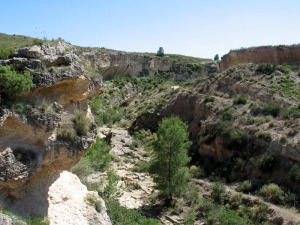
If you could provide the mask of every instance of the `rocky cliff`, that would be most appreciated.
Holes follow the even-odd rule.
[[[94,122],[87,103],[88,97],[101,93],[102,82],[98,79],[91,79],[84,68],[80,59],[73,51],[73,46],[67,43],[59,41],[54,43],[47,43],[40,46],[25,47],[17,50],[13,58],[0,61],[0,65],[13,67],[17,71],[29,71],[33,78],[34,88],[29,92],[8,101],[4,101],[0,109],[0,178],[1,194],[0,201],[1,207],[8,208],[25,217],[34,216],[43,216],[48,215],[48,208],[52,205],[48,201],[48,192],[51,185],[60,177],[60,173],[77,163],[80,158],[95,141],[96,137],[96,126]],[[87,222],[83,224],[100,224],[96,221],[92,223]],[[50,224],[60,224],[53,220]],[[72,223],[59,223],[63,225]],[[94,215],[98,214],[95,210]]]
[[[265,46],[248,48],[230,51],[229,53],[223,56],[220,66],[222,70],[230,67],[236,65],[243,63],[257,63],[255,64],[264,63],[270,63],[284,65],[300,65],[300,45],[296,45],[286,46]]]
[[[188,58],[184,63],[172,58],[172,56],[158,57],[154,55],[146,55],[139,53],[130,53],[111,50],[103,49],[99,49],[91,51],[84,51],[79,55],[85,64],[86,68],[89,68],[103,75],[103,78],[107,80],[122,76],[137,76],[135,77],[152,76],[165,72],[169,72],[174,74],[174,79],[179,80],[184,80],[204,74],[217,72],[219,68],[218,64],[210,61],[210,60],[193,59],[191,63]]]
[[[256,185],[260,185],[265,182],[275,182],[299,193],[300,183],[294,179],[291,171],[300,165],[300,154],[299,145],[300,139],[298,119],[299,115],[290,116],[279,104],[283,104],[286,109],[293,110],[297,100],[289,100],[281,95],[282,93],[273,91],[270,86],[275,84],[262,74],[255,73],[255,65],[249,64],[235,67],[204,81],[196,86],[194,90],[190,88],[188,92],[178,92],[164,107],[141,114],[134,122],[131,129],[144,128],[155,132],[161,119],[175,114],[187,122],[191,140],[193,144],[190,150],[194,163],[198,163],[211,173],[216,173],[230,181],[248,178]],[[265,114],[257,112],[259,107],[270,107],[277,107],[281,111],[276,115],[269,112]],[[237,103],[237,98],[242,95],[248,103]],[[290,76],[297,81],[297,76],[291,72]],[[248,82],[249,77],[256,80]]]

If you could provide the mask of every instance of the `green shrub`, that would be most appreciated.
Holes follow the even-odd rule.
[[[201,190],[199,186],[194,184],[190,184],[188,187],[187,191],[184,194],[184,199],[185,199],[187,204],[190,206],[194,206],[198,204],[200,200],[200,194]]]
[[[246,97],[242,96],[237,97],[239,98],[234,99],[234,104],[246,104],[247,102],[247,101]]]
[[[73,119],[74,125],[74,127],[76,131],[79,136],[83,135],[87,135],[87,134],[90,129],[92,124],[90,120],[86,115],[85,113],[80,111],[75,114],[75,118]]]
[[[270,152],[267,152],[260,156],[259,155],[258,161],[258,165],[259,169],[263,171],[264,172],[272,172],[277,164],[278,162],[278,158],[274,153]]]
[[[76,165],[71,168],[71,172],[75,173],[76,175],[82,179],[88,175],[93,173],[94,172],[102,172],[108,169],[109,165],[112,160],[113,157],[109,154],[109,152],[111,148],[110,146],[105,140],[97,138],[96,143],[92,146],[90,147],[86,153],[80,160]]]
[[[26,71],[22,73],[17,73],[16,70],[15,72],[11,66],[0,66],[0,96],[8,98],[13,98],[23,93],[27,92],[31,91],[30,90],[33,86],[32,77],[28,71]]]
[[[282,114],[283,118],[289,119],[287,118],[292,118],[297,119],[295,118],[300,118],[300,107],[298,106],[296,107],[290,107],[289,109],[283,110]]]
[[[237,186],[237,191],[247,193],[251,191],[253,187],[252,188],[252,184],[251,181],[245,180],[247,181],[244,181]]]
[[[283,204],[285,201],[286,196],[284,192],[277,184],[271,183],[266,185],[265,185],[259,190],[259,194],[265,198],[267,200],[274,203],[279,204]]]
[[[196,212],[194,208],[190,208],[183,216],[183,220],[185,225],[194,225],[194,223],[196,220]]]
[[[105,111],[102,112],[97,115],[96,120],[96,121],[99,126],[104,125],[110,126],[116,122],[120,121],[120,120],[123,115],[123,110],[124,109],[116,107],[118,108],[110,108]]]
[[[250,219],[256,224],[261,224],[266,221],[267,221],[268,217],[268,206],[264,203],[260,203],[259,205],[251,210]]]
[[[291,70],[290,66],[286,65],[285,66],[281,65],[278,65],[274,68],[277,70],[285,74],[289,74],[291,71]]]
[[[300,165],[298,164],[294,164],[291,169],[290,171],[290,175],[291,179],[297,182],[300,182]]]
[[[258,131],[256,134],[258,138],[260,138],[266,141],[266,142],[270,142],[272,140],[272,136],[270,132],[266,131]]]
[[[109,153],[111,146],[103,139],[101,139],[97,138],[96,143],[90,147],[90,148],[87,152],[84,157],[89,159],[91,165],[94,169],[96,171],[105,171],[108,167],[113,158]]]
[[[215,98],[214,97],[210,95],[206,95],[205,98],[204,102],[206,103],[210,102],[214,102]]]
[[[242,203],[242,194],[240,193],[236,193],[232,195],[229,200],[230,205],[232,209],[237,209]]]
[[[25,222],[29,225],[49,225],[50,223],[48,218],[38,217],[30,219],[29,219]]]
[[[89,175],[95,172],[95,168],[93,168],[89,159],[90,158],[85,157],[81,157],[80,161],[70,169],[71,172],[75,174],[79,177],[81,181],[85,181],[83,180]]]
[[[273,103],[269,104],[260,106],[254,105],[253,104],[252,112],[255,116],[256,115],[260,114],[265,116],[270,115],[274,117],[278,117],[282,111],[283,109],[280,105]]]
[[[107,208],[107,212],[112,224],[117,225],[160,225],[161,223],[157,220],[144,217],[140,212],[128,209],[119,205],[118,201],[113,199],[105,199],[105,201]]]
[[[194,165],[192,165],[189,169],[190,173],[192,174],[193,178],[199,178],[204,175],[204,173],[203,169]]]
[[[119,176],[113,171],[112,170],[108,170],[107,173],[108,184],[105,186],[104,191],[100,193],[100,196],[102,196],[106,198],[107,199],[115,199],[118,194],[119,194],[117,188],[117,184],[119,180]]]
[[[246,218],[243,218],[239,216],[237,212],[231,210],[220,208],[211,210],[206,220],[206,223],[209,225],[221,224],[222,225],[245,225],[245,224],[249,225],[253,224],[252,221]]]
[[[213,201],[212,199],[207,197],[202,197],[204,198],[201,198],[199,203],[198,206],[200,212],[202,216],[203,217],[207,217],[208,213],[212,210],[216,208],[217,208],[217,206]]]
[[[248,134],[246,132],[238,130],[229,130],[228,134],[226,136],[227,138],[226,143],[228,143],[228,147],[231,148],[235,147],[236,146],[241,146],[241,145],[245,146],[248,141]]]
[[[223,184],[219,182],[215,182],[212,186],[211,198],[215,201],[213,202],[215,202],[219,204],[223,204],[224,200],[225,202],[226,195],[225,188],[224,184]]]
[[[142,172],[148,172],[149,170],[149,162],[141,161],[137,161],[135,165],[132,169],[133,172],[137,172],[141,173]]]
[[[274,64],[264,63],[260,64],[259,64],[256,70],[256,72],[269,75],[273,73],[275,71],[276,67]]]

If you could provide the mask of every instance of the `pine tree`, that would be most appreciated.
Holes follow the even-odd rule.
[[[219,60],[219,55],[217,53],[214,57],[214,60],[217,61]]]
[[[157,56],[163,57],[164,55],[164,51],[163,47],[159,47],[159,50],[157,52]]]
[[[192,145],[188,138],[187,125],[177,117],[170,117],[172,118],[163,119],[158,129],[157,135],[157,139],[154,143],[154,155],[151,160],[150,165],[150,171],[154,176],[154,180],[156,183],[157,188],[161,191],[162,196],[165,197],[168,202],[172,201],[173,196],[178,196],[184,191],[187,186],[187,180],[191,177],[187,165],[190,160],[187,154],[188,149]]]

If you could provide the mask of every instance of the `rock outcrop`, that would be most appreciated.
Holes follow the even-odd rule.
[[[91,79],[84,68],[80,59],[73,51],[73,46],[64,42],[58,42],[39,46],[25,47],[17,50],[14,58],[0,61],[0,65],[10,65],[20,71],[29,71],[33,76],[33,82],[35,86],[32,91],[19,97],[15,103],[24,110],[17,110],[13,102],[12,107],[1,106],[0,111],[0,181],[1,193],[0,202],[1,206],[9,208],[25,217],[38,215],[43,216],[47,215],[47,197],[48,189],[62,171],[68,169],[75,164],[90,146],[96,141],[96,127],[87,104],[87,98],[100,93],[102,85],[100,79]],[[27,204],[25,200],[38,203],[20,211]],[[40,188],[44,194],[35,199]],[[38,205],[46,202],[43,207]],[[28,196],[33,197],[28,200]]]
[[[62,172],[57,180],[49,186],[48,200],[49,204],[48,213],[48,217],[51,225],[111,225],[110,219],[107,215],[104,201],[99,197],[97,192],[92,192],[87,190],[86,186],[82,184],[77,176],[71,173],[67,172]]]
[[[223,70],[232,66],[237,65],[243,63],[257,63],[255,64],[264,63],[270,63],[284,65],[300,65],[300,45],[296,45],[286,46],[266,46],[247,48],[236,50],[231,51],[227,54],[223,56],[221,61],[220,68]]]
[[[149,56],[138,53],[130,53],[111,50],[103,49],[96,50],[82,53],[81,57],[87,68],[90,68],[102,74],[104,79],[111,79],[122,76],[135,76],[139,77],[148,76],[152,76],[157,75],[164,72],[170,72],[174,74],[173,79],[180,80],[184,80],[201,75],[201,74],[214,73],[218,71],[219,67],[217,63],[209,61],[201,61],[200,59],[198,63],[180,63],[175,60],[170,60],[168,56],[162,57]]]

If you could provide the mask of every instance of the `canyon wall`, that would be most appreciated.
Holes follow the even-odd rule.
[[[97,193],[89,193],[76,176],[62,172],[74,166],[87,150],[96,140],[96,125],[90,112],[88,104],[88,98],[101,93],[102,83],[99,78],[90,78],[81,61],[74,51],[74,47],[66,42],[48,43],[38,46],[34,46],[17,49],[13,58],[6,60],[0,60],[0,66],[8,66],[19,72],[28,71],[32,75],[33,87],[31,91],[13,98],[0,91],[0,141],[0,206],[24,217],[48,216],[51,224],[111,224],[107,216],[104,203]],[[86,201],[87,195],[91,195],[104,206],[99,210],[92,209]],[[72,208],[67,204],[72,204]]]
[[[235,65],[242,63],[253,63],[257,64],[262,63],[270,63],[282,65],[300,65],[300,45],[295,45],[287,46],[281,45],[283,46],[265,46],[248,48],[236,50],[232,50],[227,54],[223,56],[221,61],[220,68],[223,70]]]
[[[178,62],[178,60],[173,60],[168,56],[161,57],[144,55],[140,53],[130,53],[111,50],[103,49],[99,49],[91,51],[83,52],[79,55],[88,71],[94,71],[101,74],[104,80],[108,80],[123,76],[137,76],[135,77],[152,76],[165,72],[169,72],[174,73],[174,79],[179,80],[185,80],[199,75],[205,73],[213,73],[218,71],[219,67],[216,62],[199,60],[199,62],[194,63],[184,62]]]

